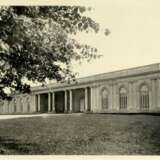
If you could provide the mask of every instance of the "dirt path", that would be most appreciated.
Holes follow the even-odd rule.
[[[44,114],[40,113],[42,114],[35,114],[21,115],[0,115],[0,120],[11,119],[23,118],[32,117],[42,117],[46,118],[44,117],[55,116],[61,116],[68,115],[77,116],[82,114],[83,113],[78,113],[70,114],[66,113],[68,114],[52,114],[42,113]]]

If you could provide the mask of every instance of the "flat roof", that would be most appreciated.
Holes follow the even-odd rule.
[[[31,87],[31,91],[35,91],[40,90],[51,88],[57,88],[69,86],[87,83],[102,80],[106,80],[122,78],[127,77],[138,75],[147,74],[155,73],[160,72],[160,63],[154,63],[156,64],[151,64],[143,66],[135,67],[127,69],[123,69],[121,70],[115,71],[104,73],[93,75],[85,77],[79,78],[76,79],[76,82],[72,81],[71,81],[69,85],[67,82],[59,83],[55,83],[47,84],[47,86],[41,87],[43,86],[39,86]]]

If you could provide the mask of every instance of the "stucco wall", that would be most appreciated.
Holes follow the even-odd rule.
[[[74,90],[73,93],[73,112],[77,112],[82,111],[86,108],[80,108],[80,100],[83,99],[84,99],[84,89],[76,89],[78,90]]]
[[[130,75],[126,77],[122,77],[111,79],[103,79],[102,74],[100,80],[97,79],[94,81],[83,84],[77,84],[73,86],[67,85],[67,88],[63,87],[58,88],[52,88],[52,90],[55,94],[55,104],[57,112],[64,111],[65,103],[65,91],[67,91],[67,107],[69,111],[70,100],[69,91],[72,91],[72,112],[78,112],[84,110],[80,108],[80,99],[85,99],[84,102],[86,105],[86,98],[85,98],[86,92],[87,87],[88,100],[87,102],[91,102],[90,109],[93,113],[121,113],[119,112],[130,113],[144,112],[146,111],[140,110],[140,87],[144,84],[148,87],[149,95],[149,108],[146,112],[160,112],[160,74],[157,70],[157,72],[150,73],[133,76]],[[42,91],[47,95],[43,96],[41,92],[37,90],[29,94],[25,94],[15,95],[11,101],[0,101],[0,114],[33,113],[37,112],[41,110],[41,112],[44,105],[45,112],[48,112],[47,108],[48,102],[48,94],[50,89]],[[120,111],[119,97],[120,99],[120,88],[125,88],[127,92],[127,108]],[[102,108],[102,90],[107,90],[108,96],[108,108]],[[53,96],[52,99],[53,101]],[[52,100],[51,103],[52,105]],[[90,100],[91,97],[91,101]]]
[[[65,108],[64,107],[64,92],[63,91],[61,92],[56,92],[55,95],[55,109],[57,113],[63,113]]]
[[[6,101],[1,101],[0,106],[0,114],[15,114],[28,113],[32,113],[36,111],[35,108],[34,100],[34,96],[26,94],[25,95],[23,94],[19,95],[14,96],[12,100],[10,101],[4,100]]]
[[[147,76],[143,76],[130,78],[114,80],[115,81],[98,82],[93,85],[91,90],[92,100],[91,110],[94,112],[127,112],[125,113],[132,112],[146,112],[142,110],[140,110],[140,86],[144,84],[146,84],[148,86],[149,90],[149,111],[145,111],[148,112],[160,112],[160,86],[160,79],[157,78],[155,78],[159,76],[156,74],[154,79],[153,75]],[[123,110],[120,110],[119,107],[120,106],[119,101],[119,94],[120,96],[119,89],[123,86],[127,91],[127,109]],[[102,106],[102,101],[101,92],[104,88],[108,91],[109,95],[108,97],[109,101],[109,108],[107,109],[103,109]]]

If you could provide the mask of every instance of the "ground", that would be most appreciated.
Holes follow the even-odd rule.
[[[122,115],[114,114],[116,115],[104,114],[72,114],[56,115],[48,114],[50,115],[12,119],[0,120],[0,154],[45,154],[43,155],[52,154],[62,154],[67,154],[102,155],[125,155],[160,155],[160,116],[150,115]]]

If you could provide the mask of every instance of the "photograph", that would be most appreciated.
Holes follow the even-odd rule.
[[[101,0],[83,1],[76,3],[53,3],[55,1],[38,3],[0,3],[0,156],[14,156],[18,155],[25,156],[43,155],[62,156],[98,156],[160,156],[160,43],[160,0]]]

